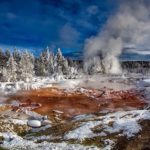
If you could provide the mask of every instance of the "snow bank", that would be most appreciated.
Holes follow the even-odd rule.
[[[17,92],[19,90],[28,90],[41,88],[46,87],[51,87],[52,85],[52,83],[57,82],[53,79],[49,78],[34,78],[32,81],[28,82],[18,81],[20,82],[0,82],[0,93],[10,94],[13,93]]]
[[[86,123],[84,123],[78,128],[72,131],[71,131],[67,134],[66,134],[64,138],[67,139],[80,139],[81,140],[87,138],[91,138],[95,136],[96,135],[92,132],[91,128],[93,128],[101,123],[100,121],[90,121]]]
[[[55,87],[65,89],[73,89],[78,86],[78,84],[82,81],[79,79],[67,79],[67,80],[60,77],[61,78],[33,78],[33,80],[29,82],[22,82],[24,81],[16,82],[0,82],[0,94],[5,94],[5,95],[14,93],[20,90],[27,90],[43,88],[52,87],[52,86]]]
[[[15,124],[22,125],[26,125],[27,124],[27,120],[25,118],[24,120],[18,119],[11,119],[12,123]]]
[[[67,89],[74,89],[79,86],[79,83],[83,82],[79,79],[66,79],[68,80],[63,80],[58,82],[57,85],[58,88]]]
[[[105,139],[107,140],[104,140],[104,144],[107,146],[102,150],[111,150],[112,148],[115,144],[115,142],[109,139]]]
[[[74,90],[77,88],[90,89],[88,88],[95,89],[100,89],[105,87],[111,89],[118,91],[119,90],[127,90],[132,89],[136,87],[134,83],[127,77],[121,76],[108,76],[100,74],[91,76],[84,75],[77,79],[66,79],[61,76],[53,77],[35,77],[29,82],[23,82],[23,81],[12,83],[14,82],[0,82],[0,93],[10,94],[15,92],[19,90],[27,90],[43,88],[49,87],[53,87],[70,90]],[[139,84],[140,88],[142,86],[150,86],[150,79],[146,79],[148,80],[141,80]]]
[[[105,136],[108,134],[116,133],[120,133],[128,138],[132,137],[136,134],[141,130],[141,126],[138,123],[139,120],[147,119],[150,120],[150,110],[137,110],[133,111],[123,111],[109,114],[103,115],[105,116],[95,117],[97,116],[90,118],[90,117],[86,120],[82,120],[82,116],[80,120],[84,122],[82,123],[81,123],[80,127],[68,132],[65,136],[66,139],[77,139],[82,140],[86,138],[90,138],[96,136]],[[95,133],[91,130],[96,126],[100,126],[102,130],[101,132]],[[78,120],[79,122],[79,117]],[[110,124],[111,122],[111,126]],[[91,121],[88,121],[89,120]]]
[[[146,99],[147,100],[149,101],[147,101],[150,105],[150,79],[146,78],[148,79],[139,80],[141,81],[137,82],[137,88],[138,88],[140,92],[142,92]]]
[[[20,82],[0,82],[0,93],[10,94],[15,92],[19,90],[28,90],[41,88],[52,87],[52,86],[55,87],[65,89],[85,88],[90,88],[99,89],[105,87],[107,87],[116,90],[124,90],[133,88],[134,86],[130,84],[130,87],[128,83],[126,85],[127,80],[128,79],[121,76],[107,76],[99,75],[87,76],[85,75],[77,79],[65,79],[61,76],[53,77],[35,77],[31,80],[28,82],[18,81]]]
[[[143,87],[150,87],[150,79],[143,79],[145,80],[140,80],[138,84],[138,86]]]
[[[5,139],[4,143],[1,146],[8,149],[17,150],[15,149],[20,150],[25,148],[29,150],[54,150],[52,149],[59,150],[85,150],[89,149],[94,150],[98,150],[99,148],[93,146],[91,147],[84,146],[77,144],[69,144],[64,142],[58,143],[47,143],[49,142],[35,143],[35,142],[30,140],[26,140],[16,135],[11,133],[5,132],[6,133],[1,133],[1,134]]]

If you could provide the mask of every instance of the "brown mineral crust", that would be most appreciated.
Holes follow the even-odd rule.
[[[125,110],[129,108],[134,108],[139,109],[143,108],[146,104],[147,103],[142,100],[140,100],[140,95],[139,97],[137,92],[131,91],[114,91],[105,89],[104,91],[102,90],[87,90],[84,92],[67,92],[64,90],[53,88],[46,88],[42,89],[34,90],[22,92],[15,95],[10,98],[9,101],[15,99],[19,100],[21,104],[20,103],[20,107],[24,106],[25,107],[31,105],[38,106],[40,107],[34,108],[33,109],[33,110],[43,115],[55,115],[55,111],[53,110],[57,110],[62,112],[61,117],[65,118],[69,118],[80,114],[95,113],[104,110],[109,110],[114,111],[118,109]]]

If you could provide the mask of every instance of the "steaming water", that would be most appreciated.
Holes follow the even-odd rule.
[[[85,55],[85,61],[86,68],[93,68],[93,63],[90,59],[96,56],[100,57],[101,71],[101,72],[110,73],[119,73],[121,72],[120,65],[118,59],[125,47],[131,47],[144,49],[145,48],[149,48],[150,46],[150,41],[149,43],[150,35],[150,18],[149,20],[150,12],[150,1],[146,0],[124,0],[126,1],[119,0],[120,4],[117,12],[111,16],[110,17],[103,28],[100,33],[97,34],[97,36],[93,36],[85,41],[85,47],[84,45]],[[89,61],[90,60],[90,63],[86,63]],[[86,69],[86,71],[88,70],[90,69]]]

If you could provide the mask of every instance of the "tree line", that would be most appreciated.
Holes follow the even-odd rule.
[[[59,48],[56,54],[49,50],[48,46],[44,51],[42,51],[39,57],[35,57],[31,52],[27,51],[20,52],[19,50],[15,49],[12,53],[7,49],[5,52],[0,49],[0,81],[3,82],[9,82],[24,81],[28,81],[34,77],[36,76],[49,77],[54,77],[61,76],[61,75],[65,78],[75,78],[76,76],[79,72],[79,66],[76,61],[71,60],[73,59],[68,59],[63,56],[61,51]]]

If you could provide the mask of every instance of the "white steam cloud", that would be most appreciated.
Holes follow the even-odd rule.
[[[135,47],[148,48],[150,47],[150,1],[148,0],[129,0],[131,1],[123,0],[119,0],[120,4],[117,12],[110,17],[107,22],[102,31],[97,34],[97,36],[92,37],[86,40],[84,48],[85,52],[85,68],[87,71],[87,68],[91,67],[95,64],[89,63],[88,64],[89,59],[91,63],[91,60],[95,57],[99,57],[98,61],[100,61],[101,67],[102,68],[98,71],[102,71],[106,73],[119,73],[121,72],[121,68],[119,62],[118,57],[122,52],[123,48],[129,45],[134,45]]]

